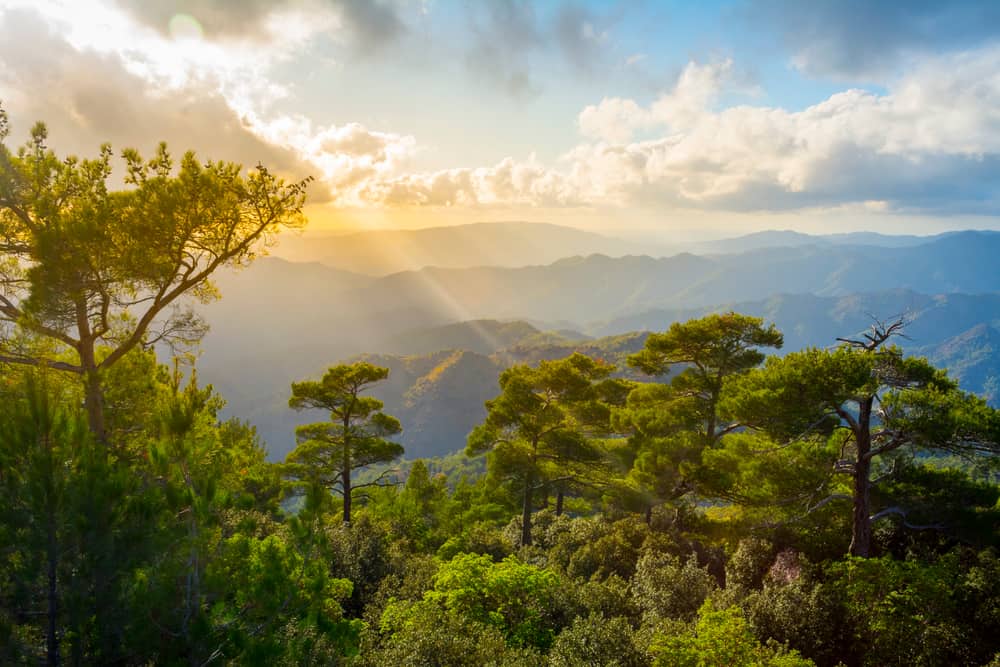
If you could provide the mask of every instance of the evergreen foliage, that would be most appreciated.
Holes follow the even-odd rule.
[[[404,453],[392,439],[403,427],[369,391],[388,380],[389,369],[366,361],[330,367],[321,379],[293,383],[290,408],[322,411],[324,420],[298,427],[298,445],[283,463],[271,463],[253,427],[222,415],[225,400],[180,358],[166,368],[148,346],[159,335],[197,339],[196,319],[171,315],[158,335],[141,313],[160,313],[183,294],[212,297],[208,276],[219,266],[246,264],[279,227],[296,222],[303,192],[259,171],[246,177],[236,166],[184,159],[175,173],[164,148],[151,163],[128,151],[130,190],[108,191],[109,148],[93,161],[55,159],[39,126],[20,152],[0,147],[0,658],[2,664],[231,665],[620,665],[749,665],[770,666],[997,665],[1000,655],[1000,487],[996,477],[1000,414],[924,359],[907,357],[886,342],[893,330],[878,323],[865,341],[765,358],[763,349],[780,347],[783,335],[759,319],[731,313],[689,321],[648,337],[641,352],[629,338],[632,367],[666,382],[641,384],[607,361],[575,352],[516,365],[500,374],[498,389],[462,455],[390,465]]]
[[[351,365],[341,365],[328,369],[321,380],[293,383],[289,406],[297,410],[320,409],[329,413],[329,420],[296,427],[297,446],[286,458],[285,474],[302,483],[326,489],[342,496],[343,521],[350,524],[353,495],[357,489],[380,485],[381,478],[358,485],[352,484],[352,476],[356,470],[378,464],[391,462],[403,454],[403,447],[385,438],[401,433],[402,427],[397,419],[382,412],[383,403],[376,398],[360,395],[372,384],[388,377],[388,370],[362,361]]]

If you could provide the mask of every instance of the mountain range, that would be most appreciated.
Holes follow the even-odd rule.
[[[450,268],[465,268],[479,266],[501,266],[512,267],[550,263],[566,256],[591,254],[601,252],[614,256],[643,253],[672,254],[678,251],[667,246],[631,241],[559,225],[516,222],[495,222],[406,230],[377,230],[340,234],[305,233],[301,235],[285,235],[275,252],[277,256],[295,261],[318,262],[329,266],[371,275],[382,275],[432,266]]]
[[[391,368],[390,380],[375,392],[404,424],[403,442],[410,458],[448,452],[461,447],[468,429],[483,417],[483,402],[497,392],[497,374],[508,365],[564,356],[577,349],[619,362],[642,345],[645,334],[706,313],[733,310],[773,321],[785,334],[785,350],[834,344],[836,337],[856,334],[869,326],[872,318],[904,317],[908,322],[904,347],[952,370],[966,388],[998,401],[1000,395],[1000,274],[994,258],[1000,256],[1000,233],[966,232],[878,245],[859,245],[831,241],[708,255],[681,254],[668,257],[590,255],[523,267],[424,268],[379,277],[319,263],[263,258],[244,270],[220,274],[217,283],[223,299],[199,308],[212,328],[202,343],[198,371],[228,399],[230,412],[256,424],[276,459],[291,449],[294,425],[312,418],[286,408],[290,382],[320,375],[327,366],[363,355]]]
[[[314,262],[366,275],[379,276],[431,267],[448,268],[467,268],[484,266],[515,267],[549,264],[565,257],[601,254],[611,257],[638,255],[663,258],[687,252],[702,255],[742,253],[753,250],[804,246],[859,245],[882,247],[911,247],[947,237],[955,232],[929,236],[880,234],[871,232],[857,232],[816,235],[787,230],[768,230],[731,238],[695,241],[675,237],[665,240],[619,238],[612,233],[596,233],[560,225],[519,222],[490,222],[411,230],[375,230],[346,233],[310,232],[284,235],[273,252],[277,257],[298,262]]]
[[[736,253],[765,248],[802,246],[807,245],[861,245],[885,247],[909,247],[923,244],[957,233],[951,232],[928,236],[908,235],[888,235],[871,232],[855,232],[815,235],[789,230],[766,230],[732,238],[695,242],[683,246],[685,251],[704,254]]]
[[[815,245],[769,248],[728,255],[700,256],[686,253],[663,258],[632,255],[616,258],[604,255],[574,256],[543,265],[519,267],[429,268],[373,277],[311,263],[295,263],[269,257],[242,271],[221,276],[218,284],[226,298],[211,307],[238,318],[255,318],[261,308],[279,304],[286,325],[314,326],[318,319],[337,326],[340,338],[360,335],[360,340],[371,341],[373,327],[387,333],[448,322],[487,318],[522,319],[577,324],[623,317],[658,308],[698,308],[715,304],[759,300],[775,294],[807,294],[835,296],[900,288],[924,294],[993,292],[1000,290],[1000,275],[995,258],[1000,256],[1000,233],[967,232],[938,237],[920,245],[905,247],[841,245]]]

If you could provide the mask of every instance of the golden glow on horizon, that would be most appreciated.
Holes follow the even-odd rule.
[[[691,210],[665,212],[648,210],[531,208],[492,208],[480,210],[460,208],[430,209],[415,207],[377,208],[340,208],[325,204],[311,204],[304,209],[308,222],[306,233],[345,233],[380,230],[407,230],[485,222],[522,222],[555,224],[618,237],[655,240],[668,243],[672,240],[699,241],[775,229],[792,229],[813,234],[827,234],[832,229],[845,232],[878,230],[887,234],[933,234],[942,231],[942,219],[929,216],[895,214],[881,215],[876,206],[851,206],[790,211],[737,213]],[[983,219],[976,216],[952,216],[947,219],[949,230],[983,228]]]
[[[306,208],[310,232],[419,228],[502,221],[549,223],[634,238],[710,238],[778,228],[812,232],[875,230],[885,233],[928,233],[947,229],[997,227],[996,210],[969,205],[993,201],[987,196],[958,201],[952,215],[947,202],[894,200],[894,192],[919,192],[924,169],[946,186],[965,178],[962,171],[936,173],[934,164],[974,164],[1000,152],[1000,135],[989,121],[999,95],[1000,43],[957,53],[926,53],[874,91],[851,88],[809,101],[809,107],[788,109],[763,98],[732,105],[724,96],[746,93],[739,59],[690,58],[672,84],[668,77],[650,93],[594,91],[557,117],[536,114],[564,90],[555,83],[513,111],[487,105],[495,136],[481,128],[458,133],[454,115],[483,114],[483,91],[453,87],[455,51],[431,52],[423,62],[391,39],[416,35],[367,34],[338,3],[297,2],[283,3],[119,3],[114,0],[1,0],[0,25],[10,30],[4,68],[0,64],[0,100],[22,128],[37,118],[96,145],[109,140],[116,148],[164,139],[176,153],[190,147],[207,159],[232,159],[249,167],[259,161],[291,180],[309,173],[317,178],[309,193],[317,203]],[[423,69],[440,67],[441,104],[394,104],[397,95],[410,103],[422,89],[416,76],[401,87],[399,63]],[[864,171],[867,160],[895,160],[906,169],[880,186],[878,173]],[[427,115],[464,143],[453,151],[435,128],[408,121]],[[377,113],[345,103],[348,89],[357,98],[375,94]],[[537,152],[553,125],[578,130]],[[421,20],[440,21],[444,15],[423,4]],[[488,143],[488,153],[468,158],[461,150]],[[857,158],[857,176],[833,157]],[[940,90],[968,94],[952,104]]]

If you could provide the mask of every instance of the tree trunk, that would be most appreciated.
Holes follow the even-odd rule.
[[[352,465],[349,432],[350,430],[350,411],[346,411],[343,417],[343,449],[342,471],[343,511],[343,523],[350,524],[351,519],[352,497],[351,477],[352,471]]]
[[[525,484],[522,511],[521,546],[527,546],[532,544],[531,535],[531,517],[534,477],[533,473],[529,472],[525,480]]]
[[[84,379],[85,405],[90,429],[97,441],[103,444],[108,444],[103,401],[103,390],[101,384],[99,372],[96,366],[95,357],[92,347],[81,345],[80,354],[82,365],[84,369]]]
[[[345,456],[344,467],[342,473],[343,507],[343,522],[348,525],[351,520],[352,497],[351,476],[351,468],[349,458]]]
[[[47,665],[59,665],[61,662],[58,639],[58,619],[59,607],[57,583],[57,570],[59,550],[55,530],[55,518],[50,510],[48,531],[47,558],[47,574],[48,582],[47,600],[48,604],[47,613]]]
[[[705,429],[705,447],[710,448],[716,444],[717,436],[716,430],[717,428],[717,407],[719,399],[719,390],[711,392],[708,418]],[[721,376],[719,380],[721,385]]]
[[[853,473],[853,500],[852,539],[849,551],[850,555],[866,558],[871,555],[870,487],[870,462],[871,441],[870,422],[873,403],[873,397],[860,402],[856,429],[854,433],[857,447],[857,457]]]
[[[869,477],[870,461],[858,461],[854,476],[853,502],[852,539],[849,552],[851,555],[866,558],[871,555],[871,534],[869,489],[870,485]]]
[[[560,483],[557,488],[557,492],[555,510],[555,516],[561,516],[563,512],[564,504],[564,490],[562,484]]]
[[[647,505],[644,515],[645,524],[651,527],[653,506],[651,505]]]
[[[185,640],[190,642],[190,623],[200,605],[199,576],[198,529],[194,516],[196,508],[192,505],[187,508],[189,513],[188,522],[188,538],[190,542],[188,570],[186,578],[185,603],[184,616],[182,620],[181,633]],[[195,659],[193,653],[189,658],[189,662],[195,665]]]
[[[95,338],[92,333],[88,316],[87,302],[79,296],[76,301],[76,321],[79,338],[77,350],[83,372],[85,399],[85,403],[90,429],[98,442],[104,445],[108,444],[103,403],[103,395],[95,350]]]

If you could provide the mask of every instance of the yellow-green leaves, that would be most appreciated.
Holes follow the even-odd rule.
[[[124,150],[126,189],[114,190],[111,146],[103,145],[95,159],[59,158],[48,147],[46,126],[37,124],[27,144],[15,152],[0,144],[0,321],[5,338],[0,338],[0,362],[48,366],[86,376],[89,425],[100,440],[107,441],[98,372],[111,366],[136,347],[161,342],[192,345],[206,332],[203,323],[188,309],[175,307],[183,296],[193,296],[203,302],[217,296],[210,279],[219,268],[244,266],[265,250],[281,229],[305,224],[301,212],[308,180],[287,184],[260,166],[246,174],[240,165],[221,162],[201,162],[189,151],[177,165],[162,143],[154,157],[146,162],[133,148]],[[75,357],[75,363],[53,363],[52,357],[25,352],[13,342],[26,334],[48,341]],[[6,115],[0,117],[0,143],[8,137]]]

